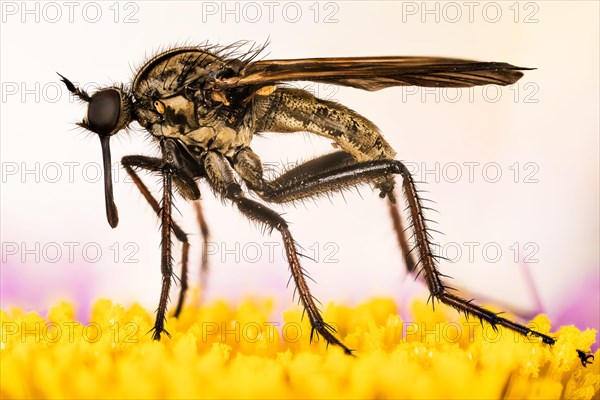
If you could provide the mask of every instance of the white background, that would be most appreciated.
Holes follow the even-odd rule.
[[[55,70],[85,87],[130,81],[144,61],[159,50],[183,43],[227,44],[240,40],[270,42],[264,58],[400,55],[432,55],[507,62],[534,68],[513,88],[434,91],[396,88],[370,93],[354,89],[302,84],[322,97],[337,100],[375,121],[402,159],[418,170],[416,174],[439,213],[429,213],[445,236],[433,235],[457,262],[441,264],[441,271],[454,277],[451,285],[505,308],[533,311],[536,303],[523,275],[524,257],[530,255],[528,266],[545,310],[558,318],[566,301],[581,301],[579,307],[598,316],[599,167],[598,148],[598,2],[589,2],[335,2],[169,2],[84,3],[2,2],[1,56],[2,104],[1,114],[2,202],[2,308],[14,305],[41,310],[61,299],[75,299],[84,309],[94,298],[105,297],[127,304],[137,301],[154,310],[160,286],[158,225],[152,212],[121,169],[115,177],[115,198],[121,220],[117,229],[111,230],[105,218],[102,182],[94,179],[102,156],[97,138],[73,127],[85,114],[85,107],[73,101],[59,83]],[[310,284],[319,300],[355,303],[374,296],[391,296],[402,302],[414,288],[407,282],[385,205],[368,186],[354,193],[282,208],[297,240],[318,263],[304,259],[304,265],[318,284]],[[276,297],[283,308],[291,304],[292,288],[285,289],[289,274],[278,244],[275,258],[270,260],[268,243],[279,243],[278,235],[265,236],[229,205],[216,199],[202,182],[203,204],[217,254],[210,259],[211,273],[206,298],[236,301],[247,296]],[[253,147],[266,164],[293,162],[330,151],[330,143],[320,138],[299,134],[256,137]],[[128,154],[156,154],[138,125],[112,141],[113,162]],[[192,208],[179,198],[180,221],[197,241],[198,235]],[[196,284],[199,246],[192,248],[191,281]],[[503,253],[497,262],[490,262],[498,248]],[[472,258],[465,243],[475,242]],[[236,254],[223,253],[223,248],[238,249]],[[472,180],[466,163],[474,163]],[[128,263],[125,255],[136,252]],[[98,247],[103,255],[95,260]]]

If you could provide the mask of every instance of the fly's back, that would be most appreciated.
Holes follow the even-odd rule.
[[[140,100],[151,98],[161,98],[173,96],[189,85],[193,85],[198,88],[209,78],[213,78],[226,69],[232,67],[228,63],[219,57],[199,47],[180,47],[161,53],[148,61],[139,71],[134,79],[132,88],[134,96]]]
[[[235,98],[228,93],[216,90],[210,86],[216,80],[236,74],[244,64],[236,58],[227,59],[200,47],[183,47],[164,52],[147,62],[140,70],[134,79],[132,91],[136,101],[136,115],[139,123],[157,137],[169,137],[178,139],[189,147],[192,152],[199,155],[209,149],[216,150],[224,154],[229,154],[241,145],[249,141],[250,137],[245,133],[239,138],[239,121],[237,117],[245,111],[245,107],[240,107]]]

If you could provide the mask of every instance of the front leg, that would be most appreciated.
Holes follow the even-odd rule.
[[[171,216],[172,206],[172,172],[169,167],[165,166],[162,171],[163,185],[162,189],[163,193],[160,220],[161,218],[161,262],[162,284],[161,292],[156,320],[153,329],[153,340],[160,340],[160,336],[163,332],[170,337],[170,335],[164,328],[164,324],[166,320],[166,312],[173,272],[172,242],[171,240],[172,220]]]
[[[144,169],[156,172],[162,171],[163,159],[141,156],[124,156],[121,162],[126,171],[142,194],[146,200],[150,205],[157,215],[159,219],[162,218],[162,209],[159,203],[153,196],[148,188],[137,173],[136,169]],[[175,222],[172,222],[173,232],[175,236],[182,244],[182,251],[181,287],[177,307],[174,316],[178,317],[181,311],[188,285],[188,259],[190,246],[187,235]]]
[[[122,159],[122,164],[142,194],[157,214],[161,222],[161,260],[162,286],[156,320],[153,330],[153,339],[159,340],[162,333],[170,334],[164,329],[164,325],[171,284],[173,277],[173,262],[171,232],[173,232],[178,240],[182,242],[182,265],[181,288],[175,316],[179,315],[187,288],[187,262],[189,247],[187,236],[183,231],[172,219],[172,188],[174,184],[186,199],[194,200],[200,198],[200,192],[190,173],[184,169],[177,156],[177,148],[174,142],[168,138],[161,142],[161,147],[163,154],[162,158],[155,158],[140,156],[127,156]],[[136,168],[142,169],[160,174],[162,179],[162,200],[160,204],[153,196],[135,171]]]

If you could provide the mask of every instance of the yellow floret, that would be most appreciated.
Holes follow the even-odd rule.
[[[354,307],[331,304],[324,309],[324,319],[336,328],[338,336],[358,357],[350,357],[334,346],[327,347],[323,340],[310,343],[310,324],[299,309],[288,310],[282,317],[273,314],[273,301],[247,301],[236,307],[220,302],[198,308],[186,308],[179,319],[169,318],[166,327],[172,336],[155,343],[147,333],[152,327],[154,315],[137,305],[127,308],[102,299],[94,305],[89,324],[76,322],[74,306],[64,303],[52,308],[46,318],[16,309],[1,311],[0,372],[1,398],[353,398],[467,398],[478,399],[511,398],[551,399],[555,398],[598,399],[600,391],[599,353],[595,363],[583,369],[575,349],[588,349],[595,339],[595,331],[564,327],[551,335],[558,339],[554,346],[543,345],[538,339],[522,337],[502,328],[497,332],[442,307],[435,311],[421,301],[413,304],[412,321],[404,321],[397,315],[397,307],[392,300],[379,299]],[[537,316],[529,325],[542,332],[550,332],[550,321],[544,316]]]

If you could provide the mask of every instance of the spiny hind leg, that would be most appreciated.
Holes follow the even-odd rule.
[[[405,228],[405,224],[399,211],[399,206],[397,201],[392,202],[388,197],[387,205],[390,217],[393,226],[397,241],[403,257],[407,271],[412,274],[416,272],[417,266],[407,235],[407,228]]]
[[[411,174],[401,161],[391,160],[382,160],[362,162],[351,162],[346,154],[334,153],[309,162],[305,168],[297,167],[267,183],[262,187],[261,197],[270,202],[283,203],[337,191],[360,184],[376,182],[392,175],[401,175],[403,179],[402,187],[408,202],[408,207],[418,255],[418,264],[430,291],[431,297],[462,312],[476,317],[495,326],[503,326],[526,336],[533,335],[541,338],[546,344],[552,344],[556,341],[549,336],[499,316],[499,315],[451,293],[441,280],[442,275],[438,270],[423,211],[422,202]],[[333,166],[337,162],[338,167]]]
[[[390,209],[398,239],[408,268],[420,266],[432,297],[459,310],[488,322],[493,326],[500,325],[522,334],[540,337],[546,344],[553,344],[556,339],[503,318],[492,312],[448,292],[448,288],[443,285],[436,264],[423,211],[423,205],[410,172],[401,162],[393,160],[396,154],[383,138],[375,125],[359,114],[337,103],[318,99],[304,90],[279,88],[266,96],[256,96],[253,104],[257,131],[284,132],[310,132],[334,140],[334,146],[342,149],[357,161],[353,164],[342,161],[339,170],[310,173],[310,168],[296,168],[266,184],[256,179],[249,185],[268,201],[282,203],[333,191],[337,191],[361,183],[374,183],[381,190],[380,197],[387,197],[394,204],[392,175],[399,174],[403,176],[403,191],[407,198],[411,226],[416,244],[417,263],[411,254],[400,218],[397,209]],[[577,351],[583,365],[590,362],[585,353]],[[332,161],[325,156],[321,165],[325,165],[324,160]]]

